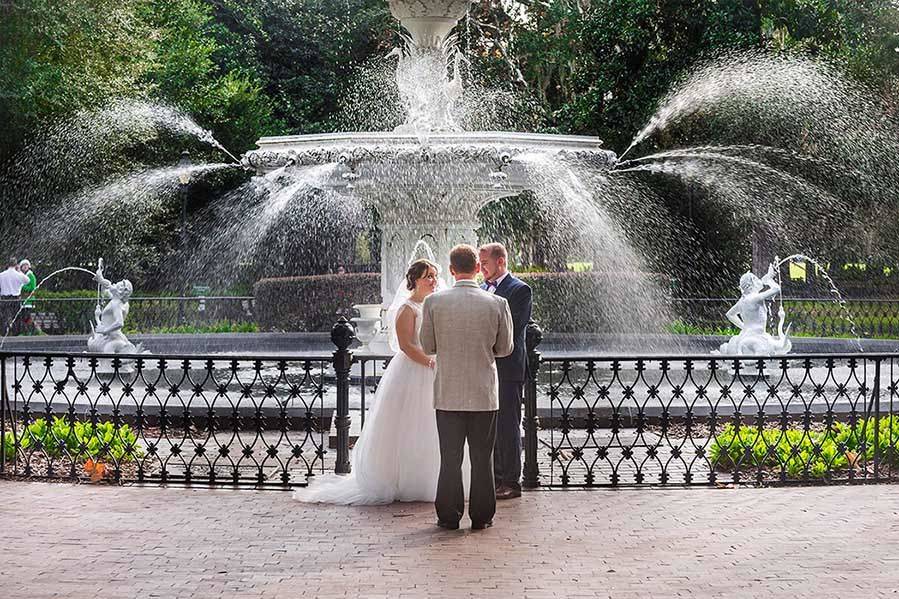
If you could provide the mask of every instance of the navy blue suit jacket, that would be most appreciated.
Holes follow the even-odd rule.
[[[513,335],[514,347],[513,352],[510,356],[496,359],[498,377],[500,381],[521,382],[526,380],[527,353],[526,346],[526,328],[531,318],[532,308],[532,290],[527,284],[509,273],[496,289],[495,294],[506,299],[510,309],[513,321]],[[482,288],[486,290],[488,285],[484,284]]]

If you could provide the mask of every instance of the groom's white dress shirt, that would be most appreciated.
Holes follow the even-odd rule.
[[[486,292],[473,280],[459,280],[453,288],[430,295],[424,302],[420,338],[423,352],[437,355],[434,389],[434,406],[436,410],[453,411],[492,411],[498,409],[498,381],[495,358],[509,356],[513,350],[513,328],[511,314],[506,299]]]
[[[509,275],[509,271],[506,271],[503,275],[496,279],[492,284],[488,282],[486,291],[490,293],[495,293],[497,289],[502,283],[505,278]]]

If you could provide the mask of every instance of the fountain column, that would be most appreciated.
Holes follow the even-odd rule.
[[[389,306],[403,278],[410,259],[430,257],[423,251],[415,252],[418,241],[424,241],[433,253],[434,258],[440,268],[441,278],[448,284],[452,285],[452,278],[449,273],[449,252],[456,244],[465,243],[476,246],[478,241],[476,231],[479,225],[475,214],[466,219],[449,219],[437,223],[433,218],[409,222],[408,217],[402,222],[388,220],[382,225],[381,254],[382,275],[381,282],[381,291],[383,306]]]

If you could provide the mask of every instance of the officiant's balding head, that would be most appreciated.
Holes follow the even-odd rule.
[[[478,255],[474,247],[466,244],[461,244],[454,247],[450,253],[450,269],[451,273],[457,281],[461,279],[474,279],[479,271]]]

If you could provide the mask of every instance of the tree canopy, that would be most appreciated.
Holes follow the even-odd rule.
[[[189,114],[235,154],[251,149],[259,136],[336,131],[342,124],[341,105],[365,69],[403,41],[384,0],[28,0],[0,1],[0,170],[43,128],[84,110],[97,109],[124,98],[164,103]],[[738,49],[822,58],[868,87],[890,119],[899,116],[899,8],[890,0],[478,0],[457,27],[454,39],[480,80],[488,86],[528,98],[529,126],[537,131],[597,135],[613,150],[622,152],[675,83],[702,60]],[[129,153],[126,159],[152,165],[178,159],[178,144]],[[542,229],[530,216],[523,216],[521,230],[508,233],[514,237]],[[160,235],[173,235],[175,208],[159,226]],[[663,193],[679,198],[691,192],[675,185]],[[520,214],[530,215],[528,199],[518,199]],[[660,138],[649,142],[663,147],[679,140]],[[165,250],[147,247],[135,252],[141,255]],[[5,216],[14,206],[4,205]]]

